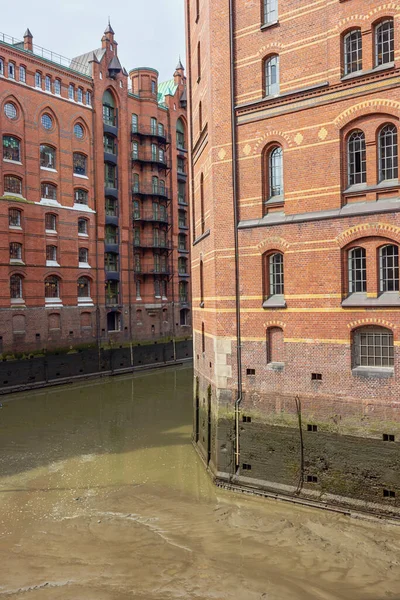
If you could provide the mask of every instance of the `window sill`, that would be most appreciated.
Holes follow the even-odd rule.
[[[345,81],[360,77],[369,75],[383,71],[386,71],[394,68],[396,63],[391,62],[381,65],[377,66],[372,69],[366,70],[361,70],[350,73],[341,77],[341,81],[345,82]]]
[[[283,195],[276,195],[278,196],[273,196],[264,201],[264,206],[270,206],[279,205],[283,205],[285,201],[285,199]]]
[[[46,260],[46,267],[60,267],[59,263],[56,261],[50,260]]]
[[[25,307],[25,300],[22,298],[12,298],[11,297],[10,302],[12,306]]]
[[[284,370],[285,363],[281,362],[271,362],[267,364],[267,367],[271,370],[273,370],[277,372],[283,372]]]
[[[49,199],[43,198],[42,197],[39,204],[48,206],[53,207],[60,207],[61,209],[62,205],[56,200]]]
[[[25,200],[24,196],[22,194],[10,192],[5,191],[3,195],[3,196],[14,197],[16,198]]]
[[[352,369],[352,375],[356,377],[367,378],[372,378],[383,379],[390,378],[394,376],[394,367],[372,367],[360,366]]]
[[[84,233],[78,233],[78,237],[84,238],[88,238],[89,236],[88,234]],[[115,242],[107,242],[106,240],[106,243],[117,243]]]
[[[3,162],[4,162],[16,165],[22,165],[23,163],[19,161],[15,161],[11,159],[9,159],[3,158]]]
[[[283,295],[279,295],[277,294],[272,296],[271,296],[263,302],[262,306],[266,309],[273,308],[285,308],[287,307],[285,299]]]
[[[368,297],[366,293],[356,293],[350,294],[347,298],[342,301],[341,305],[343,308],[356,307],[400,307],[400,294],[397,292],[385,292],[374,298]]]
[[[86,306],[84,307],[90,306],[94,306],[93,301],[91,297],[81,297],[79,298],[78,299],[78,306]]]
[[[75,210],[77,210],[83,212],[88,212],[92,213],[96,212],[87,205],[86,204],[74,203],[73,208]]]
[[[62,302],[60,298],[45,298],[45,307],[48,308],[56,308],[61,307],[63,306]]]
[[[264,23],[263,23],[260,28],[262,32],[263,31],[276,26],[279,25],[279,20],[275,20],[275,21]]]
[[[378,191],[382,191],[384,189],[390,189],[399,188],[400,184],[398,179],[391,179],[389,180],[383,180],[378,183],[373,185],[369,185],[365,183],[352,185],[345,189],[343,192],[344,195],[360,194],[368,192]]]
[[[44,171],[56,173],[58,172],[57,170],[49,167],[45,167],[41,166],[40,169]]]
[[[15,226],[9,225],[9,230],[16,231],[21,231],[21,232],[23,231],[21,226]]]
[[[17,265],[24,266],[25,264],[22,259],[16,259],[11,258],[10,261],[10,265]]]
[[[57,235],[57,231],[55,230],[47,230],[46,228],[45,233],[46,235],[50,235],[54,236]]]
[[[79,268],[91,269],[91,266],[87,263],[79,262]]]
[[[73,172],[74,177],[82,178],[83,179],[87,179],[88,181],[89,177],[88,176],[80,174],[74,173]]]

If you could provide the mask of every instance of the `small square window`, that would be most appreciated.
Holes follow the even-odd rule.
[[[395,435],[391,434],[383,434],[383,441],[394,442],[395,442]]]
[[[246,370],[246,374],[249,375],[255,375],[255,369],[249,368]]]
[[[322,379],[322,374],[318,373],[312,373],[311,375],[311,379],[317,381],[321,381]]]
[[[245,463],[244,462],[242,466],[243,470],[251,470],[251,468],[252,468],[250,464]]]
[[[313,475],[307,475],[307,482],[312,483],[318,483],[318,479],[317,476]]]
[[[243,415],[242,420],[244,421],[242,422],[250,423],[252,419],[251,418],[250,416]]]
[[[317,425],[313,424],[307,424],[307,431],[316,432],[318,429]]]

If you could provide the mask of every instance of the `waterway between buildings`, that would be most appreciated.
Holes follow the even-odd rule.
[[[39,600],[260,600],[400,600],[400,527],[382,522],[366,521],[304,507],[219,490],[213,486],[191,444],[192,368],[179,367],[19,394],[1,398],[0,419],[0,598]]]

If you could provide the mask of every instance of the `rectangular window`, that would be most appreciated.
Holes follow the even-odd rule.
[[[73,156],[73,170],[74,174],[85,175],[86,175],[87,167],[87,159],[85,155],[78,153],[74,153]]]
[[[11,242],[10,245],[10,260],[22,260],[22,245],[19,243],[15,242]]]
[[[8,77],[11,79],[15,79],[15,64],[11,62],[9,63],[8,64]]]
[[[106,215],[109,216],[117,216],[117,201],[113,198],[106,198],[105,203],[105,207]]]
[[[9,212],[9,226],[12,227],[21,227],[21,212],[17,209],[10,209]]]
[[[45,79],[45,90],[49,92],[51,92],[51,80],[50,76],[46,76]]]
[[[394,363],[393,333],[383,330],[381,331],[371,328],[371,330],[364,329],[361,333],[356,333],[356,342],[359,354],[359,366],[386,367],[392,367]]]
[[[27,82],[26,81],[26,71],[25,67],[21,65],[19,68],[19,81],[23,83]]]
[[[92,104],[91,92],[90,91],[86,91],[86,105],[91,106]]]
[[[58,79],[57,78],[54,82],[54,93],[57,95],[61,95],[61,81]]]
[[[153,161],[157,161],[157,151],[158,149],[156,144],[152,144],[151,147],[151,151],[152,159]]]
[[[70,84],[68,88],[68,97],[70,100],[74,100],[75,91],[74,86],[73,84]]]
[[[35,87],[40,88],[42,87],[42,83],[41,74],[38,72],[36,72],[35,75]]]
[[[46,246],[46,260],[49,261],[57,261],[57,247],[55,246],[53,246],[49,245],[51,246]]]
[[[270,24],[276,22],[278,19],[278,0],[264,0],[264,24]]]
[[[52,214],[46,214],[45,217],[45,229],[48,231],[56,231],[56,216]]]
[[[83,103],[83,90],[80,88],[78,88],[77,93],[77,99],[78,103]]]
[[[157,119],[155,118],[151,118],[151,133],[152,135],[156,135],[157,133]]]
[[[184,174],[185,174],[185,162],[183,158],[179,158],[178,156],[177,163],[177,169],[179,173]]]
[[[4,63],[3,59],[0,59],[0,76],[4,76]]]
[[[136,114],[132,114],[132,131],[133,133],[137,133],[138,131],[138,115]]]
[[[117,272],[118,270],[118,255],[115,253],[106,253],[105,256],[105,270],[109,272]]]

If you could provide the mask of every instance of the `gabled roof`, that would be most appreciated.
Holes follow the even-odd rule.
[[[165,101],[165,96],[169,95],[174,96],[177,88],[178,86],[179,85],[175,84],[174,79],[172,79],[165,82],[159,83],[158,86],[158,102],[160,103],[164,103]]]
[[[78,70],[80,69],[77,67],[82,67],[87,68],[90,62],[94,60],[101,61],[106,51],[105,49],[101,48],[94,50],[76,57],[71,60],[71,68],[75,68],[73,69]]]

